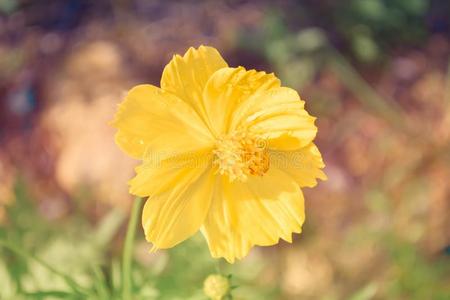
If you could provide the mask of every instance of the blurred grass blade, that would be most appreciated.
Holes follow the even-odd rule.
[[[82,299],[79,295],[75,295],[71,293],[63,291],[51,290],[53,291],[46,291],[28,292],[24,293],[28,300],[29,299],[37,299],[35,300],[43,299],[41,300],[49,299],[53,299],[57,298],[64,299]]]
[[[94,279],[95,277],[94,287],[97,292],[99,299],[111,299],[106,279],[101,269],[98,265],[93,266]]]
[[[445,99],[444,100],[446,104],[448,110],[450,110],[450,58],[447,65],[447,70],[445,86],[445,91],[444,95]]]
[[[401,112],[401,109],[395,101],[386,102],[384,98],[378,95],[370,85],[366,82],[343,56],[336,50],[332,49],[332,54],[330,55],[329,62],[332,68],[344,84],[354,93],[358,100],[366,107],[374,111],[379,115],[398,127],[400,128],[404,128],[403,116]]]
[[[350,300],[368,300],[373,299],[377,291],[377,286],[375,283],[371,283],[369,284],[358,291],[353,295],[351,296]]]
[[[94,240],[97,244],[102,247],[108,244],[117,232],[121,225],[124,220],[125,220],[126,216],[122,209],[115,209],[110,212],[104,217],[102,219],[98,226],[97,230],[93,233]]]
[[[86,294],[86,289],[81,286],[77,283],[70,277],[54,268],[46,262],[30,253],[23,250],[18,246],[8,241],[0,239],[0,245],[21,256],[27,259],[33,260],[35,261],[52,273],[60,277],[77,293]]]
[[[121,269],[120,262],[117,260],[113,259],[111,263],[111,285],[114,292],[114,293],[120,291],[122,285],[121,282]]]

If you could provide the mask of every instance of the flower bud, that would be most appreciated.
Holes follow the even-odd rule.
[[[229,280],[225,277],[221,275],[215,274],[211,275],[209,275],[204,282],[203,290],[205,295],[209,297],[210,299],[215,300],[222,300],[224,296],[228,294],[230,287]]]

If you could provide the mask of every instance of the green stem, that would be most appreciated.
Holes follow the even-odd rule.
[[[140,215],[143,199],[137,197],[134,201],[132,208],[125,239],[122,262],[122,300],[128,300],[132,299],[132,275],[131,271],[133,256],[133,249],[136,230],[138,219],[139,213]]]

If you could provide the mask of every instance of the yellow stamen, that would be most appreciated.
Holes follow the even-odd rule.
[[[269,158],[266,147],[266,141],[255,135],[249,132],[242,131],[238,131],[223,136],[217,139],[216,149],[213,152],[215,156],[214,164],[218,166],[218,173],[222,175],[227,175],[231,181],[237,180],[246,181],[248,176],[251,175],[263,176],[268,171],[270,164]]]

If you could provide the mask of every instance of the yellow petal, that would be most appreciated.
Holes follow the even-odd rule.
[[[253,245],[269,246],[278,243],[279,237],[291,243],[293,232],[300,233],[305,218],[304,213],[304,201],[302,193],[296,182],[287,174],[275,168],[271,168],[263,177],[251,176],[246,183],[236,181],[230,182],[222,177],[220,190],[215,192],[208,215],[202,228],[202,232],[206,238],[213,257],[224,257],[227,261],[232,262],[245,256]]]
[[[234,197],[241,200],[237,202],[238,212],[247,217],[240,221],[240,231],[255,245],[267,246],[277,244],[280,238],[290,242],[292,241],[292,232],[300,233],[302,225],[305,219],[304,210],[304,202],[303,195],[299,187],[293,179],[287,174],[276,168],[272,168],[263,176],[253,176],[245,183],[232,184]]]
[[[212,154],[212,148],[206,148],[193,152],[188,152],[163,158],[157,157],[150,157],[135,169],[137,174],[135,177],[128,182],[131,194],[142,197],[151,197],[156,196],[172,188],[182,181],[183,177],[197,174],[211,166],[213,157]]]
[[[145,204],[142,217],[142,223],[147,240],[153,244],[154,249],[163,249],[172,247],[188,238],[197,232],[204,221],[208,211],[211,201],[213,186],[214,174],[211,168],[204,170],[200,168],[188,168],[182,170],[177,183],[170,189],[156,196],[150,197]]]
[[[230,126],[231,118],[238,106],[242,103],[245,105],[247,99],[254,96],[262,91],[266,91],[272,88],[281,86],[279,80],[272,74],[267,74],[264,72],[258,72],[254,70],[247,71],[242,67],[236,68],[224,68],[219,70],[213,74],[206,85],[203,95],[207,114],[215,134],[218,135],[228,132]]]
[[[212,257],[217,258],[223,257],[230,263],[234,263],[235,259],[241,259],[247,255],[251,247],[250,241],[242,235],[238,228],[239,218],[244,216],[239,216],[238,212],[236,208],[236,202],[240,199],[233,199],[224,194],[224,189],[227,184],[222,178],[218,177],[216,183],[213,196],[208,214],[201,229],[201,231],[207,241]]]
[[[201,46],[197,49],[190,47],[183,57],[175,55],[168,65],[164,68],[161,80],[161,88],[174,94],[187,103],[204,119],[206,115],[202,98],[202,93],[207,81],[213,73],[222,68],[227,66],[227,64],[216,49],[212,47]]]
[[[143,159],[148,156],[155,156],[160,157],[173,155],[180,152],[196,151],[213,143],[210,132],[192,108],[175,96],[152,85],[138,85],[129,91],[125,99],[120,105],[112,125],[118,129],[115,139],[120,148],[132,157]]]
[[[272,167],[282,169],[292,176],[299,185],[301,187],[314,187],[317,183],[317,179],[325,180],[328,178],[322,170],[325,166],[320,152],[314,143],[311,143],[303,148],[293,151],[279,151],[270,153],[270,161]]]
[[[304,108],[304,104],[295,90],[284,87],[278,87],[257,94],[240,105],[236,110],[233,117],[232,128],[246,128],[255,133],[268,140],[269,147],[273,149],[284,150],[291,150],[306,146],[315,138],[317,132],[317,128],[314,124],[315,118],[309,115]]]

